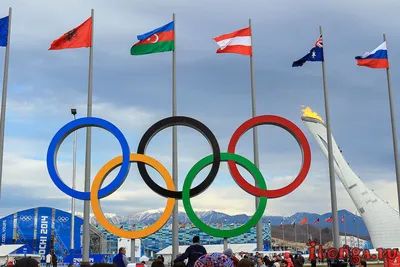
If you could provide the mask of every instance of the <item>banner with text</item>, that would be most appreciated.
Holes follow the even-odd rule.
[[[36,237],[37,241],[37,249],[41,257],[41,263],[45,263],[45,257],[48,252],[49,254],[51,239],[50,241],[51,236],[52,208],[40,207],[39,209],[38,207],[37,229]]]
[[[4,245],[5,244],[12,244],[13,242],[13,232],[14,214],[10,215],[1,219],[1,240],[0,244]]]
[[[114,255],[108,254],[90,254],[89,257],[89,261],[91,264],[96,263],[108,263],[112,264],[113,256]],[[78,254],[77,255],[73,255],[73,258],[74,266],[79,266],[82,260],[82,255]],[[70,262],[70,259],[71,255],[67,255],[64,260],[64,262]]]

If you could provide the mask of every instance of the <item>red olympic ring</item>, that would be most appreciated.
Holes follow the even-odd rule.
[[[311,162],[311,153],[310,146],[303,132],[292,122],[282,117],[271,115],[263,115],[261,116],[253,117],[239,126],[232,136],[228,146],[228,153],[235,154],[235,149],[238,141],[245,132],[254,127],[260,125],[274,125],[282,128],[289,132],[297,141],[302,151],[303,160],[301,169],[295,180],[288,185],[279,189],[265,190],[256,187],[247,182],[241,175],[234,161],[228,161],[229,170],[236,183],[240,186],[247,192],[252,195],[260,197],[262,196],[270,198],[278,198],[293,192],[305,179],[310,168]]]

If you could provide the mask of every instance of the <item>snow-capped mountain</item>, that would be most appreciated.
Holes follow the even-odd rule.
[[[319,217],[319,222],[314,226],[325,228],[331,228],[332,222],[325,222],[331,215],[331,213],[319,214],[314,213],[298,212],[289,217],[275,216],[264,216],[262,220],[265,224],[269,222],[273,225],[280,225],[282,221],[286,225],[291,224],[295,221],[298,226],[303,218],[307,218],[309,224],[313,224]],[[159,209],[155,210],[150,210],[134,214],[124,216],[120,216],[115,214],[105,214],[109,221],[116,225],[123,224],[127,224],[131,225],[136,224],[153,224],[161,215],[164,209]],[[340,231],[344,232],[344,224],[346,224],[346,229],[348,234],[357,234],[356,223],[358,224],[358,228],[360,236],[369,236],[368,231],[361,217],[357,216],[346,210],[338,210],[339,220],[339,227]],[[229,224],[233,223],[242,224],[248,221],[251,217],[245,214],[231,215],[214,211],[200,211],[195,214],[203,221],[209,223],[220,223]],[[178,215],[179,223],[189,223],[190,221],[185,212],[179,212]],[[91,224],[96,225],[97,221],[93,214],[91,214]],[[344,215],[345,219],[344,223],[341,223],[341,219]],[[76,213],[77,216],[82,217],[82,213]],[[172,223],[172,218],[170,218],[168,224]]]

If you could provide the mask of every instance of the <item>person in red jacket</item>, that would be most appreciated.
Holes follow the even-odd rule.
[[[290,257],[290,253],[289,252],[285,252],[285,259],[288,265],[286,266],[289,267],[294,267],[293,261],[292,261]]]

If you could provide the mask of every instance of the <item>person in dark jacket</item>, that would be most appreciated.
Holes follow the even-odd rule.
[[[295,267],[303,267],[303,266],[305,262],[304,257],[301,255],[296,254],[295,257],[294,262],[293,262]]]
[[[174,262],[181,262],[185,260],[186,259],[188,259],[187,267],[193,267],[196,261],[203,255],[207,254],[207,252],[205,248],[201,245],[200,244],[200,240],[199,236],[194,236],[193,239],[193,244],[186,249],[185,253],[175,259]]]
[[[54,250],[51,251],[52,259],[51,257],[52,262],[52,266],[55,267],[57,267],[58,260],[56,254],[55,255]]]
[[[119,254],[116,255],[113,259],[113,264],[117,265],[119,267],[126,267],[128,265],[128,261],[125,255],[126,253],[126,249],[124,248],[120,248],[119,250]]]
[[[311,267],[316,267],[317,266],[317,262],[316,259],[312,259],[311,262]]]

